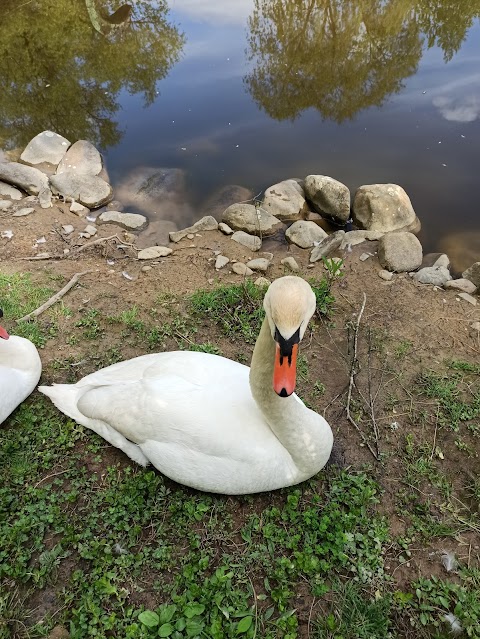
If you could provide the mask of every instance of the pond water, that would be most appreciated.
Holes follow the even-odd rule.
[[[23,147],[38,132],[51,128],[71,140],[88,139],[102,149],[114,189],[139,166],[178,168],[185,172],[185,195],[193,220],[200,215],[202,203],[221,186],[239,184],[257,193],[276,182],[313,173],[329,175],[348,185],[352,193],[362,184],[392,182],[404,186],[423,225],[420,237],[425,250],[446,250],[462,268],[480,257],[480,120],[480,2],[476,0],[360,0],[354,3],[346,0],[179,0],[163,1],[130,0],[129,6],[113,0],[3,0],[0,12],[0,145],[5,150]]]

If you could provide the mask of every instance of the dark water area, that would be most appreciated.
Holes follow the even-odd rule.
[[[21,148],[38,132],[50,128],[71,140],[88,139],[102,150],[114,190],[139,166],[178,168],[186,172],[186,197],[198,218],[203,202],[219,188],[239,183],[257,193],[283,179],[325,173],[346,184],[353,194],[361,184],[392,182],[404,186],[423,225],[420,237],[425,251],[446,250],[460,265],[480,259],[480,1],[347,0],[228,0],[172,0],[168,2],[77,0],[3,0],[0,10],[0,147],[6,150]]]

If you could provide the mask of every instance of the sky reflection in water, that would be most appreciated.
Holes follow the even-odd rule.
[[[150,58],[134,48],[127,28],[92,43],[91,25],[79,15],[85,6],[78,0],[77,14],[71,16],[71,28],[82,40],[71,47],[76,56],[86,60],[77,76],[70,69],[57,73],[57,88],[48,115],[41,115],[38,96],[33,102],[31,89],[26,90],[14,119],[11,105],[0,100],[4,146],[8,146],[8,126],[33,121],[27,105],[39,106],[33,126],[54,129],[73,140],[84,136],[103,146],[113,186],[139,165],[183,168],[187,173],[187,197],[197,211],[213,190],[228,184],[241,184],[257,192],[280,180],[315,173],[329,175],[345,183],[353,191],[362,184],[391,181],[404,186],[424,227],[420,238],[426,250],[442,248],[456,240],[460,253],[468,248],[480,259],[479,184],[480,50],[479,1],[438,2],[436,17],[423,8],[426,2],[360,0],[356,2],[317,0],[296,3],[283,0],[228,0],[173,0],[167,5],[134,1],[134,16],[158,6],[157,37],[139,22],[135,27],[150,50]],[[104,100],[94,101],[97,88],[112,79]],[[44,78],[46,64],[28,72]],[[111,14],[122,2],[103,2]],[[81,122],[88,95],[89,118]],[[69,125],[65,92],[73,114]],[[127,56],[116,66],[109,58]]]

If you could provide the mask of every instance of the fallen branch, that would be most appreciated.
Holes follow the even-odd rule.
[[[366,294],[363,292],[363,302],[358,316],[356,325],[354,329],[354,344],[352,361],[351,366],[346,407],[346,414],[349,421],[355,428],[359,434],[364,444],[369,450],[375,459],[378,460],[378,455],[374,450],[361,430],[353,418],[350,412],[350,406],[353,388],[355,384],[356,367],[358,362],[357,357],[359,327],[366,303]]]
[[[71,279],[65,286],[42,305],[30,313],[16,320],[18,323],[30,320],[38,316],[53,305],[63,297],[78,281],[80,277],[86,274],[91,272],[90,270],[85,272],[76,273]]]
[[[66,254],[62,256],[67,258],[95,245],[101,244],[101,243],[116,239],[120,242],[122,242],[118,235],[113,235],[107,237],[99,238],[75,248],[71,250],[70,254]]]

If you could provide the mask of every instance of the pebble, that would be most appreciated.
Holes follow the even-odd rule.
[[[474,294],[477,288],[474,283],[469,280],[462,278],[448,281],[444,284],[445,289],[450,289],[459,290],[469,294]]]
[[[474,322],[469,326],[475,330],[480,331],[480,321],[476,321],[478,322]]]
[[[74,229],[73,225],[62,225],[63,232],[67,235],[71,234],[74,230]]]
[[[0,200],[0,211],[5,211],[11,207],[13,203],[12,201],[8,200]]]
[[[270,263],[268,259],[264,258],[254,258],[256,259],[249,260],[246,265],[249,268],[256,271],[266,272]]]
[[[222,255],[218,255],[215,262],[215,269],[218,270],[222,268],[227,265],[230,261],[227,257]]]
[[[137,256],[138,260],[151,259],[155,259],[161,257],[165,257],[171,254],[173,250],[167,247],[161,246],[153,246],[140,250]]]
[[[145,265],[141,267],[141,271],[144,272],[144,273],[149,271],[152,270],[152,267],[147,265]]]
[[[92,225],[87,225],[87,226],[84,230],[84,232],[89,234],[90,236],[94,236],[97,232],[97,228]]]
[[[379,277],[386,281],[391,281],[393,278],[393,273],[384,269],[382,269],[378,271],[378,273]]]
[[[81,216],[85,215],[89,212],[88,208],[74,201],[73,201],[70,207],[70,212],[74,213]]]
[[[26,216],[30,214],[34,211],[34,208],[22,208],[13,213],[12,217],[19,217]]]
[[[254,281],[255,285],[259,287],[267,287],[269,286],[271,282],[266,278],[261,276]]]
[[[196,236],[192,233],[188,233],[186,237],[191,240],[193,240],[195,237]]]
[[[477,302],[477,300],[472,296],[467,293],[463,292],[458,294],[457,300],[460,298],[466,301],[475,306],[476,306]]]
[[[290,256],[281,260],[281,264],[282,264],[288,268],[293,272],[297,272],[301,269],[300,268],[297,262],[294,257]]]
[[[223,222],[220,222],[218,226],[219,230],[226,235],[232,235],[234,232],[232,228],[227,224]]]
[[[361,262],[368,260],[372,255],[371,253],[367,253],[365,252],[361,254],[359,258]]]
[[[250,275],[254,272],[251,269],[244,264],[240,262],[236,262],[232,267],[233,272],[240,275]]]

